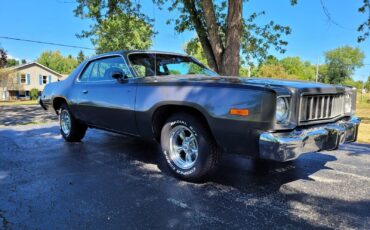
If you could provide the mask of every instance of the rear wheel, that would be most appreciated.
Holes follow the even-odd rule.
[[[169,118],[162,129],[161,136],[161,142],[162,150],[166,160],[167,164],[172,172],[178,177],[185,180],[192,181],[199,181],[210,175],[217,166],[221,155],[219,149],[210,133],[205,125],[204,125],[192,115],[184,113],[178,113]]]
[[[59,118],[60,124],[60,131],[64,139],[69,142],[76,142],[81,141],[85,135],[87,128],[87,126],[83,124],[74,118],[69,109],[66,103],[63,103],[60,108]]]

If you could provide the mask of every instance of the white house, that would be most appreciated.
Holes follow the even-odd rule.
[[[51,82],[54,82],[62,80],[66,78],[66,75],[63,75],[43,65],[36,62],[33,62],[22,65],[14,67],[10,69],[11,73],[10,75],[12,79],[12,84],[4,85],[4,83],[0,89],[0,99],[5,100],[26,99],[30,99],[30,90],[34,88],[38,89],[40,95],[45,85]]]

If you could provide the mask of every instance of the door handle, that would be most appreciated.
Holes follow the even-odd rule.
[[[83,90],[82,93],[87,94],[88,92],[88,90]]]

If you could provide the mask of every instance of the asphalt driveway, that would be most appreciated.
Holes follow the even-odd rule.
[[[338,151],[305,154],[294,162],[281,164],[275,163],[259,163],[234,155],[226,155],[217,174],[206,183],[196,184],[179,181],[169,174],[164,164],[158,146],[135,139],[95,130],[89,130],[83,142],[73,144],[64,142],[59,134],[57,123],[5,126],[0,129],[0,229],[65,229],[96,228],[101,229],[182,228],[199,228],[296,229],[319,228],[370,229],[370,145],[360,144],[350,144],[342,146]],[[8,116],[0,107],[1,117]]]

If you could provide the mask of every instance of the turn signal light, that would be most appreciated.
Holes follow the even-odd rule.
[[[247,109],[238,109],[232,108],[231,110],[230,108],[229,114],[233,115],[244,116],[248,116],[249,114],[249,110]]]

